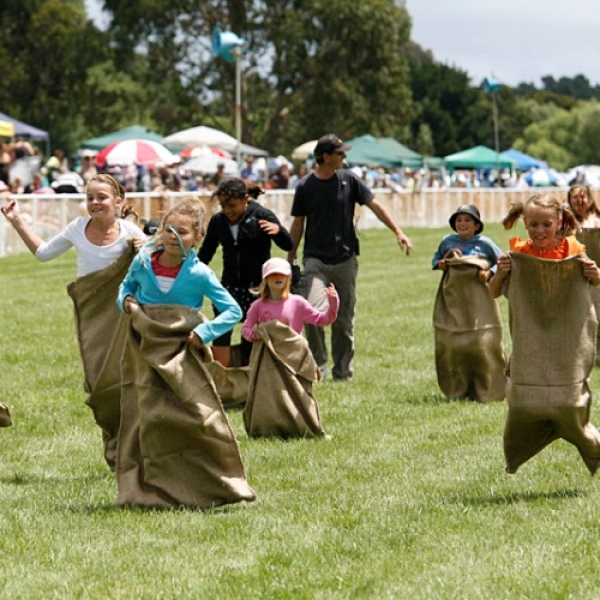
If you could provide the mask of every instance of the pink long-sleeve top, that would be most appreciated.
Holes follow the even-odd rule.
[[[317,326],[327,326],[336,319],[339,305],[339,298],[337,294],[333,297],[329,297],[329,307],[327,311],[321,312],[317,310],[302,296],[291,293],[286,300],[275,301],[258,299],[251,305],[241,331],[243,337],[251,342],[260,339],[253,329],[254,325],[267,322],[273,320],[277,320],[287,325],[297,333],[301,333],[303,325],[307,323]]]

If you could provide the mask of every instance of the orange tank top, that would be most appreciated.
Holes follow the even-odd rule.
[[[533,247],[531,239],[523,240],[517,237],[509,240],[510,250],[526,254],[544,259],[563,259],[578,254],[584,253],[586,249],[585,245],[576,240],[575,236],[570,236],[562,238],[556,248],[548,250],[540,250]]]

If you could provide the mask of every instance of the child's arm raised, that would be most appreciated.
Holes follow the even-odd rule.
[[[314,308],[309,302],[302,298],[299,299],[302,302],[304,314],[302,316],[303,323],[308,323],[320,327],[324,327],[336,320],[339,306],[339,297],[337,292],[333,283],[330,283],[326,290],[329,306],[326,311],[321,312]]]
[[[0,210],[21,238],[33,255],[35,255],[39,246],[43,244],[43,240],[26,224],[21,214],[16,200],[13,200],[4,206],[0,208]]]

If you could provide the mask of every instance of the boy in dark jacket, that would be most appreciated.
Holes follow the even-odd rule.
[[[249,307],[256,298],[249,290],[260,286],[262,278],[262,266],[271,256],[271,241],[284,251],[292,250],[293,242],[289,233],[281,224],[275,214],[255,201],[263,191],[257,187],[248,188],[243,180],[236,178],[231,178],[221,182],[214,195],[220,204],[222,210],[211,218],[204,240],[198,254],[199,260],[209,265],[220,243],[222,247],[223,264],[222,283],[242,308],[244,321]],[[213,341],[213,352],[216,360],[228,367],[230,360],[231,332]],[[241,343],[242,364],[248,365],[252,344],[243,339]]]

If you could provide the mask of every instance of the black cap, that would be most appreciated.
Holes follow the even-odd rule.
[[[481,220],[480,213],[478,209],[475,205],[469,204],[463,204],[450,216],[449,223],[453,230],[456,231],[455,223],[456,219],[459,214],[466,214],[471,216],[480,226],[478,233],[482,233],[484,226]]]
[[[316,158],[325,154],[331,154],[337,151],[341,151],[346,152],[351,149],[351,146],[344,144],[342,140],[335,134],[328,134],[319,138],[316,146],[313,152]]]
[[[143,232],[147,235],[149,236],[154,235],[161,224],[161,221],[158,219],[151,219],[145,223],[143,228]]]

